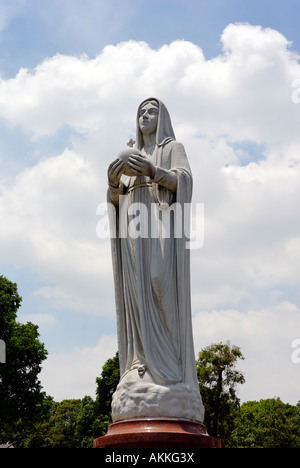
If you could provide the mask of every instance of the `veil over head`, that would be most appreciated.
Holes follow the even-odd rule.
[[[156,143],[158,146],[162,146],[170,141],[176,140],[175,134],[172,125],[171,119],[168,111],[164,103],[160,100],[156,98],[150,97],[142,102],[138,107],[136,123],[136,144],[137,148],[141,150],[143,147],[143,136],[139,126],[139,116],[141,108],[148,102],[155,101],[158,105],[159,112],[158,119],[158,123],[156,133]]]

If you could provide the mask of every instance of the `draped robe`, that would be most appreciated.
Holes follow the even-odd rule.
[[[190,252],[186,245],[186,225],[185,218],[192,194],[192,175],[183,145],[176,141],[168,112],[162,102],[157,100],[159,104],[159,115],[156,147],[150,158],[157,168],[154,181],[144,176],[128,177],[122,175],[122,195],[121,200],[111,221],[117,235],[112,241],[112,252],[117,318],[118,340],[121,379],[113,401],[113,419],[118,420],[130,417],[147,417],[153,415],[152,408],[162,406],[156,416],[181,417],[198,420],[203,420],[203,408],[197,379],[192,331],[190,293]],[[160,394],[173,395],[178,403],[173,404],[174,409],[164,409],[168,405],[166,396],[158,403],[156,395]],[[168,218],[170,230],[166,233],[162,215],[175,207],[175,217]],[[177,183],[176,193],[167,188],[167,180],[171,173],[176,176]],[[139,226],[140,232],[135,235],[125,230],[137,219],[143,226]],[[192,401],[191,408],[180,415],[181,399]],[[142,151],[142,137],[139,129],[137,116],[137,147]],[[142,364],[148,377],[140,376],[137,371]],[[132,404],[130,392],[140,395]],[[130,384],[125,385],[126,377],[130,373]],[[135,209],[142,205],[143,210],[138,211],[138,219]],[[122,394],[122,384],[124,380],[124,390]],[[175,389],[180,396],[175,396]],[[149,391],[154,395],[152,400]]]

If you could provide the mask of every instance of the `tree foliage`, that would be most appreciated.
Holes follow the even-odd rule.
[[[42,417],[47,407],[45,403],[46,395],[42,391],[38,376],[41,370],[41,365],[47,355],[44,345],[39,340],[38,327],[30,322],[22,324],[17,321],[17,312],[21,304],[22,298],[18,295],[17,285],[0,276],[0,338],[6,342],[6,364],[0,364],[0,439],[3,443],[17,430],[25,429],[28,424]]]
[[[111,421],[111,400],[120,379],[118,354],[107,360],[102,369],[101,375],[96,378],[96,397],[85,396],[82,400],[76,399],[54,402],[52,397],[42,392],[38,376],[43,361],[48,354],[39,339],[38,327],[32,323],[20,324],[17,320],[17,313],[22,301],[16,285],[0,275],[0,339],[4,340],[7,346],[6,364],[0,364],[0,443],[13,442],[15,447],[24,448],[92,448],[93,439],[104,436]],[[237,368],[238,360],[244,359],[241,349],[228,343],[213,344],[201,350],[196,363],[200,389],[206,411],[205,421],[209,434],[221,438],[223,448],[300,448],[300,402],[295,406],[285,404],[278,398],[266,400],[245,402],[241,406],[237,393],[237,387],[245,382],[244,376]]]
[[[98,409],[101,414],[109,416],[111,415],[111,402],[112,396],[115,391],[120,379],[120,373],[118,353],[113,358],[107,360],[102,369],[101,377],[96,379],[97,387],[96,393],[97,395]]]
[[[232,433],[230,443],[230,447],[235,448],[300,448],[300,401],[296,407],[289,404],[285,404],[278,398],[247,402],[242,405],[240,411],[235,420],[235,427]]]
[[[240,402],[237,396],[237,385],[245,382],[243,374],[236,369],[237,359],[244,359],[241,350],[236,346],[231,346],[228,341],[226,344],[220,343],[209,346],[203,349],[199,354],[198,360],[196,361],[200,390],[204,402],[205,410],[205,423],[210,435],[221,438],[223,445],[225,444],[233,428],[235,415],[239,408]]]
[[[118,353],[111,359],[108,359],[102,368],[102,372],[100,377],[96,378],[96,397],[95,401],[88,397],[84,397],[81,410],[77,422],[77,432],[82,438],[81,446],[85,448],[91,447],[94,439],[105,435],[108,427],[111,422],[111,404],[112,396],[120,380],[120,374]]]

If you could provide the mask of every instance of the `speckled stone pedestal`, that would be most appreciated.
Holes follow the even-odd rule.
[[[95,440],[93,446],[95,448],[150,448],[154,449],[167,448],[173,448],[177,449],[186,448],[192,448],[196,449],[203,448],[221,448],[221,440],[210,436],[207,433],[206,427],[202,424],[190,421],[177,419],[158,419],[136,419],[117,422],[110,425],[106,435]]]

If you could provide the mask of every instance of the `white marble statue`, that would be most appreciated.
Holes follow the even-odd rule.
[[[108,192],[109,202],[115,206],[114,214],[111,218],[111,226],[117,234],[112,240],[112,252],[116,301],[119,353],[121,377],[112,402],[112,413],[113,421],[136,418],[180,418],[203,422],[204,412],[197,379],[192,331],[190,295],[190,252],[186,247],[186,235],[174,235],[175,220],[171,220],[170,233],[166,237],[159,211],[166,211],[175,204],[183,207],[191,202],[192,190],[192,175],[184,147],[176,141],[169,114],[164,104],[159,99],[149,98],[139,106],[137,116],[136,148],[128,148],[109,166],[108,173],[109,188]],[[143,216],[138,217],[139,222],[146,224],[147,230],[143,231],[143,226],[139,226],[140,235],[125,235],[123,228],[130,225],[136,213],[133,208],[143,206]],[[153,206],[158,208],[153,217]],[[156,223],[155,229],[151,230],[151,224]]]

